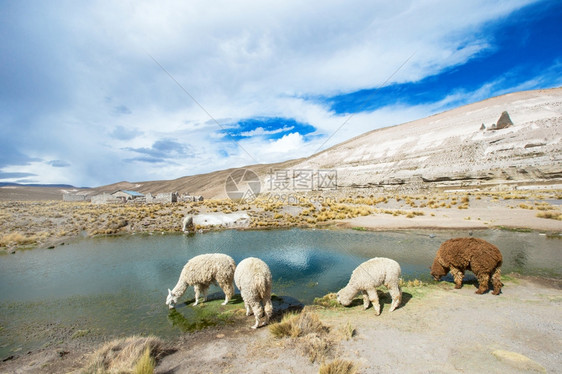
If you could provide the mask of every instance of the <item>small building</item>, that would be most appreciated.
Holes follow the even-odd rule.
[[[175,193],[160,193],[153,195],[149,192],[146,196],[146,203],[174,203],[178,201],[177,197],[178,194],[174,192]]]
[[[136,191],[126,190],[119,190],[111,194],[114,198],[123,199],[124,201],[128,201],[133,200],[139,198],[143,198],[144,194],[141,193]]]
[[[199,202],[204,201],[204,200],[203,196],[198,195],[194,196],[187,193],[186,193],[179,195],[178,201],[187,202]]]
[[[63,193],[63,201],[72,202],[80,202],[87,201],[87,197],[88,196],[79,194],[71,193]]]
[[[123,203],[125,199],[115,197],[110,194],[104,193],[97,195],[91,197],[91,203],[94,204],[100,204],[119,203]]]

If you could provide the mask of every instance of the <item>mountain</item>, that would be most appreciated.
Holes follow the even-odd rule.
[[[509,94],[489,99],[408,123],[369,132],[317,154],[294,165],[298,169],[337,169],[338,185],[354,187],[381,187],[397,185],[448,187],[481,187],[502,184],[522,185],[562,183],[562,88],[528,91]],[[506,116],[513,124],[502,122]]]
[[[266,181],[271,170],[307,170],[316,173],[320,170],[336,170],[338,188],[367,188],[376,189],[401,188],[414,190],[426,187],[451,188],[478,188],[502,185],[521,186],[525,185],[562,184],[562,88],[518,92],[492,98],[400,125],[374,130],[306,158],[275,164],[246,166],[260,176],[263,189],[270,185]],[[143,192],[186,192],[208,198],[225,196],[225,181],[234,168],[205,174],[184,177],[173,180],[132,183],[124,182],[97,188],[97,191],[114,191],[118,189],[131,189]],[[511,123],[504,124],[506,116]]]
[[[71,185],[63,184],[24,184],[9,182],[0,182],[0,187],[10,186],[15,187],[29,187],[50,188],[59,188],[74,189],[78,188]],[[87,187],[79,187],[82,189],[87,189]]]

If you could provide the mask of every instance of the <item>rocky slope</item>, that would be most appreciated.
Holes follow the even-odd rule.
[[[482,186],[502,184],[551,184],[562,182],[562,88],[520,92],[490,99],[462,107],[423,119],[393,127],[372,131],[322,152],[294,165],[295,169],[338,169],[338,185],[343,186],[364,187],[402,185],[466,186]],[[508,112],[514,125],[502,129],[492,129],[504,111]]]

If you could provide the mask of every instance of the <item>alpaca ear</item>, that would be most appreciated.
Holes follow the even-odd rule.
[[[170,289],[168,289],[168,295],[171,295],[172,293]]]

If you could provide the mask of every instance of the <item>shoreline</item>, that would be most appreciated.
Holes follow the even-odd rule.
[[[437,369],[436,362],[458,371],[461,357],[463,369],[481,365],[492,371],[526,372],[529,361],[549,372],[562,363],[553,346],[543,351],[545,335],[521,335],[519,330],[538,325],[562,324],[557,312],[562,299],[562,280],[520,275],[512,273],[504,276],[504,287],[501,295],[475,295],[475,285],[467,281],[460,290],[455,290],[452,284],[444,281],[403,288],[404,299],[400,307],[393,313],[387,312],[390,300],[382,299],[383,307],[381,316],[374,316],[371,308],[364,311],[360,302],[351,307],[314,305],[310,307],[330,329],[332,336],[329,341],[332,345],[326,359],[345,358],[358,364],[363,370],[390,373],[398,369],[402,372],[416,373],[423,367]],[[249,328],[252,317],[243,317],[241,312],[232,323],[183,334],[176,338],[163,340],[170,352],[159,360],[155,373],[178,372],[204,373],[211,372],[235,373],[253,369],[263,372],[290,372],[294,370],[305,373],[317,373],[319,362],[310,362],[300,348],[300,339],[277,339],[272,337],[268,327],[253,330]],[[60,337],[61,341],[53,346],[15,355],[0,362],[0,372],[41,372],[48,373],[69,372],[78,373],[90,362],[91,354],[103,345],[106,339],[83,340]],[[459,336],[449,337],[452,341],[420,356],[421,362],[413,366],[399,359],[396,354],[409,355],[445,339],[442,334],[463,321],[472,320],[475,315],[486,316],[487,323],[473,324]],[[499,348],[529,358],[524,362],[507,362],[494,357]],[[339,335],[351,320],[354,332],[350,338],[342,339]],[[548,339],[562,339],[562,330],[547,329]],[[472,336],[487,336],[487,344],[474,346]],[[392,343],[385,346],[387,339],[372,339],[376,336],[392,336]],[[456,351],[455,344],[470,346],[468,350]],[[511,323],[518,323],[518,331],[510,329]],[[381,355],[372,356],[373,349]],[[282,318],[278,314],[272,323]],[[200,359],[192,360],[193,355],[197,355]],[[510,338],[502,344],[502,338]],[[456,308],[449,308],[452,302]]]

